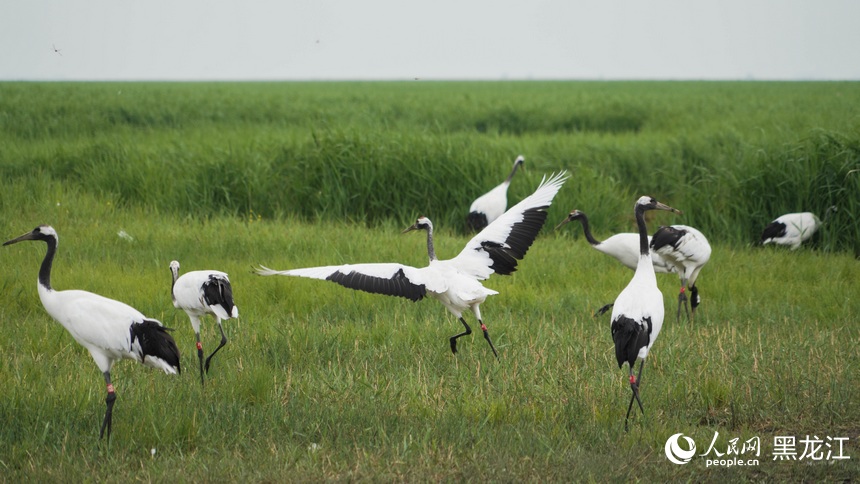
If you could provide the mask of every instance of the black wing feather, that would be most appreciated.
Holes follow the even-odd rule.
[[[681,239],[687,234],[687,230],[679,229],[669,226],[662,226],[653,234],[650,244],[651,249],[656,251],[661,248],[668,246],[670,246],[674,249],[677,249]]]
[[[209,306],[221,305],[225,310],[228,315],[232,315],[234,304],[232,289],[229,281],[217,276],[213,274],[209,276],[209,280],[202,285],[204,300]]]
[[[481,247],[475,249],[487,252],[493,263],[490,267],[496,274],[508,275],[516,271],[518,260],[522,260],[543,226],[547,218],[546,205],[529,209],[523,212],[523,220],[512,225],[511,230],[503,244],[487,241],[481,243]]]
[[[141,362],[148,356],[156,357],[165,361],[171,366],[177,369],[177,373],[181,373],[180,364],[180,353],[173,337],[167,332],[172,330],[163,326],[159,322],[152,320],[145,320],[141,323],[132,323],[130,327],[131,345],[139,339]]]
[[[611,323],[611,333],[615,344],[616,358],[620,369],[625,361],[632,367],[635,363],[640,349],[647,346],[650,341],[650,336],[652,327],[651,318],[644,318],[645,326],[639,324],[633,319],[621,315]]]
[[[486,214],[479,212],[470,212],[467,217],[467,224],[473,231],[477,232],[485,228],[488,224]]]
[[[353,271],[348,273],[336,271],[325,279],[352,289],[360,290],[371,293],[402,297],[415,301],[421,300],[426,294],[426,289],[424,284],[419,285],[412,283],[405,275],[401,268],[390,278],[384,278],[372,276]]]

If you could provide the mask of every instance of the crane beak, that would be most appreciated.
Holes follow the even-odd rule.
[[[416,230],[418,229],[417,224],[413,224],[412,226],[408,227],[401,232],[401,234],[404,234],[411,231]]]
[[[673,208],[667,205],[660,202],[657,202],[656,206],[654,207],[657,209],[668,211],[678,214],[683,214],[680,210]]]
[[[35,237],[33,232],[28,232],[16,238],[7,241],[3,243],[3,246],[14,244],[21,241],[30,240],[35,240]]]
[[[555,230],[559,229],[561,227],[567,223],[571,221],[570,217],[568,216],[559,223],[554,229]]]

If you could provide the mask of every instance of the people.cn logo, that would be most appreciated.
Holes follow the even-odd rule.
[[[695,454],[696,450],[695,442],[689,437],[683,436],[683,433],[678,433],[671,436],[667,441],[665,447],[665,452],[666,456],[672,463],[680,465],[688,463]],[[679,437],[685,439],[690,448],[687,450],[683,449],[679,444]]]

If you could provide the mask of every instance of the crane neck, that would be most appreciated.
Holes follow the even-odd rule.
[[[644,217],[645,208],[637,206],[635,213],[639,233],[640,251],[640,257],[647,256],[650,258],[650,253],[647,229]]]
[[[171,294],[172,300],[175,306],[176,301],[175,292],[174,294],[175,284],[178,278],[178,270],[175,269],[171,267],[172,278],[171,289]]]
[[[592,234],[590,229],[590,225],[588,219],[586,215],[582,214],[580,218],[581,223],[583,228],[584,234],[588,242],[593,246],[601,245],[602,241],[595,239]]]
[[[50,282],[51,276],[52,264],[57,250],[58,242],[56,238],[52,237],[45,239],[47,246],[47,251],[40,268],[38,280],[39,284],[49,291],[53,289]]]
[[[437,260],[437,259],[434,247],[433,238],[432,227],[429,227],[426,229],[427,233],[427,243],[428,257],[431,262]]]
[[[512,180],[512,179],[520,165],[520,163],[515,163],[512,169],[512,170],[508,176],[505,181],[506,184],[510,184]]]
[[[835,212],[839,209],[834,205],[835,206],[831,206],[826,210],[822,224],[827,223],[828,220],[831,214],[831,213]]]

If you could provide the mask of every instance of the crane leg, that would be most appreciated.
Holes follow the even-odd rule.
[[[461,316],[459,319],[465,328],[465,331],[456,335],[452,336],[450,339],[450,346],[453,354],[457,354],[457,339],[463,336],[469,335],[473,332],[470,327],[464,319]]]
[[[636,400],[643,415],[644,415],[644,409],[639,394],[639,387],[641,383],[641,377],[644,364],[644,359],[640,363],[640,367],[638,375],[634,380],[633,373],[633,365],[630,366],[630,373],[629,371],[631,389],[633,394],[630,401],[625,419],[625,432],[628,432],[628,422],[634,399]]]
[[[203,356],[203,352],[202,345],[199,332],[196,332],[197,344],[196,344],[199,363],[201,385],[204,385]]]
[[[104,437],[105,430],[107,430],[108,442],[110,438],[112,423],[112,411],[116,396],[114,388],[110,380],[110,371],[104,372],[104,376],[108,393],[106,399],[106,410],[103,422],[100,431],[100,440]]]
[[[210,363],[210,361],[215,354],[227,343],[227,339],[223,329],[222,323],[219,317],[217,322],[221,333],[221,340],[219,345],[207,358],[205,364],[205,370],[208,374]]]
[[[487,327],[483,323],[480,319],[479,321],[484,337],[489,344],[493,352],[497,359],[498,360],[499,358],[496,350],[490,338]]]
[[[680,315],[682,304],[685,310],[685,313],[688,319],[690,318],[690,315],[688,303],[688,299],[686,295],[685,287],[682,285],[678,298],[678,308],[676,317],[679,322],[680,318]]]

